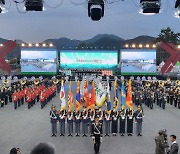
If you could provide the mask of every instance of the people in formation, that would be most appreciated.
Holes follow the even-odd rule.
[[[132,80],[132,95],[133,101],[136,106],[144,104],[151,109],[153,109],[154,104],[155,104],[164,109],[166,108],[166,104],[168,103],[168,104],[172,105],[177,108],[180,109],[180,81],[178,80],[172,81],[168,80],[161,81],[163,80],[149,80],[145,81],[139,80]]]
[[[47,79],[40,82],[25,81],[27,82],[23,84],[22,84],[21,80],[14,82],[9,85],[4,85],[1,87],[0,88],[0,107],[3,107],[9,103],[13,103],[14,109],[16,109],[22,105],[26,104],[28,109],[30,109],[35,103],[39,103],[42,110],[44,108],[47,103],[51,101],[53,97],[55,97],[57,92],[58,92],[60,84],[54,84],[52,80],[49,80]]]
[[[103,133],[105,137],[108,136],[117,136],[118,132],[123,137],[126,133],[128,136],[132,136],[134,127],[133,123],[136,123],[137,136],[142,136],[142,127],[143,117],[144,115],[141,106],[138,106],[137,112],[131,109],[126,109],[126,110],[122,107],[118,112],[115,108],[111,111],[107,111],[109,110],[102,111],[101,108],[93,110],[92,109],[80,111],[75,111],[57,110],[55,106],[53,104],[50,113],[50,119],[52,127],[52,136],[56,136],[57,134],[57,130],[59,130],[60,136],[65,136],[71,137],[75,136],[78,137],[83,136],[81,137],[93,136],[92,128],[95,121],[95,118],[98,117],[98,121],[102,124],[103,128]],[[59,129],[56,128],[59,127]]]

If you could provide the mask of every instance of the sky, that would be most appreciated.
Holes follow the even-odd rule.
[[[113,34],[118,36],[124,39],[128,39],[136,37],[140,35],[148,35],[156,37],[160,33],[160,29],[170,27],[176,32],[180,32],[180,19],[174,17],[174,0],[162,0],[162,13],[152,16],[146,16],[138,13],[140,9],[139,4],[139,0],[126,0],[111,4],[107,4],[105,7],[105,16],[101,20],[97,22],[93,21],[88,17],[87,4],[79,5],[75,5],[68,0],[64,0],[64,1],[57,9],[46,7],[49,6],[55,6],[61,2],[61,0],[44,0],[47,5],[45,5],[46,10],[42,12],[37,12],[19,13],[16,7],[15,3],[12,2],[8,13],[0,14],[0,38],[10,39],[12,40],[19,39],[30,43],[41,42],[47,39],[51,39],[65,37],[72,39],[76,39],[81,40],[89,39],[93,37],[98,34]],[[19,10],[23,11],[24,5],[22,4],[18,4]],[[70,0],[76,3],[80,3],[85,0]],[[6,0],[6,6],[9,6],[11,0]]]

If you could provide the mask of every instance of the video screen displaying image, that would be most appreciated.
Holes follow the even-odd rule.
[[[147,49],[125,49],[121,51],[121,70],[122,74],[133,75],[142,75],[142,74],[146,75],[150,74],[154,75],[156,72],[156,50]]]
[[[101,50],[95,51],[89,50],[63,50],[61,51],[60,52],[60,68],[63,69],[109,69],[114,70],[112,69],[117,69],[117,51],[113,50],[106,51],[108,50]]]
[[[39,48],[33,49],[25,48],[21,50],[21,73],[36,73],[36,74],[40,73],[51,74],[56,73],[57,69],[57,56],[56,49],[48,49],[44,48],[40,49]]]

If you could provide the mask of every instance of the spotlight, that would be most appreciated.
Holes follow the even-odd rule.
[[[6,7],[5,9],[3,5],[5,5],[5,0],[0,0],[0,13],[6,13],[7,11]]]
[[[177,48],[180,49],[180,45],[178,45]]]
[[[141,44],[139,44],[139,48],[142,48],[144,46]]]
[[[154,44],[151,46],[154,48],[156,48],[156,45]]]
[[[3,47],[3,44],[0,44],[0,47]]]
[[[125,44],[125,47],[128,48],[130,46],[127,44]]]
[[[151,13],[155,14],[153,13],[159,13],[160,11],[161,4],[161,0],[140,0],[141,10],[142,8],[142,13],[146,14],[150,14],[148,13],[153,14]]]
[[[51,43],[48,45],[51,47],[53,47],[53,44]]]
[[[46,44],[44,43],[41,45],[44,47],[46,47]]]
[[[149,48],[151,46],[148,44],[146,44],[146,48]]]
[[[136,48],[136,45],[134,44],[132,44],[132,48]]]
[[[180,18],[180,0],[177,0],[175,4],[175,17]]]
[[[25,5],[26,11],[43,11],[43,0],[25,0]]]
[[[30,47],[32,47],[32,44],[30,43],[27,45]]]
[[[39,43],[36,43],[35,46],[38,47],[39,47]]]
[[[102,17],[104,16],[104,0],[88,0],[88,16],[92,18],[91,19],[95,21],[99,21],[101,18]]]
[[[21,47],[25,47],[25,44],[23,43],[22,42]]]

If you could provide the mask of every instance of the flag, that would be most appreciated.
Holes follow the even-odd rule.
[[[119,101],[118,96],[118,92],[117,85],[117,81],[115,79],[114,84],[114,104],[116,111],[118,108]]]
[[[81,101],[80,88],[80,81],[78,81],[77,84],[76,98],[76,112],[78,112],[81,108],[82,106]]]
[[[89,105],[89,99],[88,86],[88,81],[86,79],[84,89],[84,97],[85,103],[85,107],[88,111]]]
[[[101,83],[100,81],[98,84],[98,86],[96,90],[96,104],[98,107],[102,107],[102,106],[106,99],[106,92]]]
[[[107,111],[110,112],[111,110],[111,102],[110,93],[109,82],[107,86],[107,90],[106,99],[107,97],[106,101]]]
[[[69,88],[68,99],[68,111],[71,112],[74,106],[73,100],[73,96],[71,86],[71,80],[70,82]]]
[[[91,110],[94,110],[95,106],[96,98],[95,88],[94,81],[92,81],[92,86],[91,95],[91,99],[89,103],[89,108],[90,106]]]
[[[129,80],[127,93],[126,100],[126,105],[130,108],[132,109],[133,108],[132,97],[132,89],[131,80]]]
[[[122,82],[121,89],[121,107],[124,108],[126,99],[126,95],[125,91],[124,82]]]
[[[66,106],[65,94],[63,82],[64,82],[62,79],[61,84],[60,96],[61,104],[61,110],[65,110]]]

